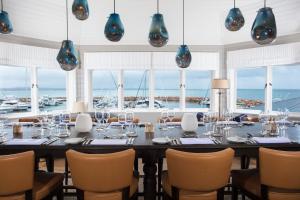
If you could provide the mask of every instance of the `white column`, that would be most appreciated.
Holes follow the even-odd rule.
[[[180,70],[180,110],[184,110],[185,108],[186,89],[185,91],[186,88],[186,75],[185,70]]]
[[[31,112],[34,114],[38,114],[39,110],[38,93],[38,86],[37,71],[37,67],[32,67],[31,70]]]
[[[232,69],[228,70],[229,83],[230,85],[229,94],[228,94],[229,96],[228,107],[230,112],[234,112],[236,110],[237,94],[237,86],[236,81],[237,79],[236,74],[236,70]]]
[[[72,111],[73,105],[75,101],[76,103],[77,98],[77,94],[76,89],[77,89],[76,70],[72,70],[74,71],[66,72],[66,93],[67,101],[66,106],[67,104],[67,109],[68,111]]]
[[[151,66],[151,69],[149,71],[149,109],[152,110],[155,108],[154,105],[155,89],[155,82],[154,71]]]
[[[118,75],[118,110],[122,110],[124,107],[124,89],[123,85],[124,81],[123,78],[124,80],[123,74],[124,76],[124,72],[123,70],[119,70]]]
[[[84,77],[84,101],[88,103],[88,110],[91,111],[93,110],[93,93],[92,76],[92,70],[85,70]]]
[[[265,93],[265,112],[268,113],[272,111],[272,68],[271,66],[267,66],[266,69],[266,76]]]

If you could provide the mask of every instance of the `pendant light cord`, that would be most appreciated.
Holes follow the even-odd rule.
[[[115,0],[114,1],[114,15],[115,13]]]
[[[236,0],[234,0],[234,8],[236,8]]]
[[[183,46],[185,43],[185,0],[183,0],[183,13],[182,11],[183,15]]]
[[[159,0],[157,0],[157,13],[159,13]]]
[[[3,11],[3,0],[1,0],[1,11]]]
[[[69,26],[68,13],[68,0],[66,0],[66,15],[67,29],[67,41],[69,38]]]

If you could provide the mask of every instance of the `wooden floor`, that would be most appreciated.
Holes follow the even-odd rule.
[[[64,162],[66,162],[62,159],[59,159],[55,160],[55,169],[54,167],[55,172],[63,173],[64,171]],[[233,164],[232,169],[240,169],[240,160],[235,158]],[[143,166],[141,160],[139,160],[139,172],[142,176],[143,175],[142,166]],[[144,180],[140,179],[139,184],[139,191],[143,191],[143,181]],[[254,168],[256,165],[255,160],[251,160],[250,164],[250,168]],[[40,169],[45,169],[45,162],[40,162]],[[65,200],[76,200],[76,197],[65,197]],[[231,198],[231,196],[227,195],[225,196],[225,200],[230,200]],[[165,161],[164,162],[163,169],[166,170],[167,170],[167,165]],[[139,197],[139,200],[143,200],[144,199],[143,197]],[[69,180],[70,182],[72,181],[70,180]]]

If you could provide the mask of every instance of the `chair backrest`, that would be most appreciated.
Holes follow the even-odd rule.
[[[0,196],[6,196],[13,195],[19,193],[25,192],[33,188],[34,174],[34,152],[32,151],[22,153],[9,155],[0,156]]]
[[[281,151],[264,148],[259,148],[259,153],[260,175],[261,183],[267,186],[284,189],[300,190],[300,152],[295,152]]]
[[[208,153],[193,153],[183,152],[171,149],[168,149],[166,152],[167,163],[168,167],[169,179],[171,185],[181,189],[195,191],[211,191],[219,189],[223,187],[228,183],[234,152],[232,149],[229,148],[218,152]]]
[[[128,187],[132,180],[133,168],[135,155],[135,151],[132,149],[121,151],[121,152],[106,154],[88,154],[82,153],[72,150],[67,151],[66,153],[71,173],[74,186],[79,189],[86,191],[97,192],[109,192],[122,189]]]

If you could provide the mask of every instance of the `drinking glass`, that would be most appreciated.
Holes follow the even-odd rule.
[[[4,115],[1,115],[0,118],[0,141],[1,139],[4,140],[4,139],[7,134],[6,130],[5,132],[5,127],[8,120],[7,119]]]
[[[162,111],[161,114],[160,124],[164,126],[161,126],[161,130],[165,131],[168,130],[167,125],[166,123],[169,118],[168,117],[168,112],[166,111]],[[161,123],[161,119],[162,121],[164,123]]]
[[[122,129],[121,130],[122,133],[126,122],[126,114],[124,113],[121,114],[118,114],[118,121],[121,125]]]
[[[59,130],[59,137],[68,137],[70,134],[68,128],[68,126],[71,120],[71,116],[70,113],[66,112],[64,114],[63,112],[60,116],[61,122],[64,128]]]

